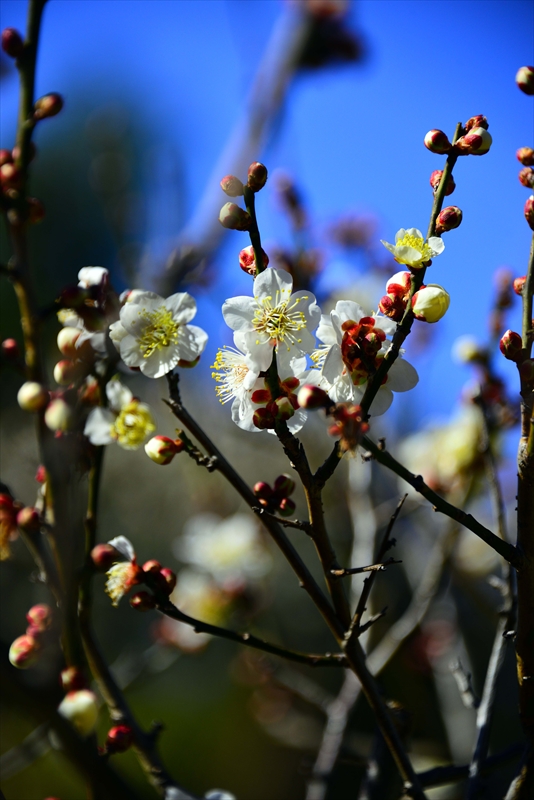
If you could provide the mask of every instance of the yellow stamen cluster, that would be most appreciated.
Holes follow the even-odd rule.
[[[142,333],[139,338],[139,346],[144,358],[150,357],[154,352],[170,345],[178,343],[179,329],[179,323],[174,320],[172,312],[164,306],[152,311],[148,311],[145,309],[139,313],[141,318],[147,321]]]
[[[128,561],[124,562],[119,562],[113,565],[107,573],[107,581],[104,589],[112,601],[112,605],[116,607],[121,599],[135,583],[136,569],[135,565]]]
[[[224,404],[233,398],[243,383],[249,371],[249,369],[243,361],[243,355],[232,348],[224,348],[218,350],[215,361],[211,368],[218,371],[212,372],[212,377],[219,385],[215,386],[215,391],[221,403]]]
[[[156,427],[148,406],[134,398],[122,408],[119,414],[114,422],[111,426],[110,435],[125,449],[133,450],[138,448],[144,441],[148,435],[154,431]]]
[[[405,234],[403,237],[396,241],[395,245],[396,247],[403,246],[408,246],[415,249],[421,253],[421,260],[422,262],[431,260],[433,253],[429,245],[425,243],[424,239],[410,234]]]
[[[302,340],[294,335],[306,327],[306,318],[303,312],[296,309],[301,300],[307,300],[308,297],[296,298],[290,307],[287,301],[280,301],[277,294],[277,303],[272,306],[272,297],[263,298],[259,302],[261,307],[256,309],[252,322],[255,330],[260,334],[264,334],[269,340],[275,340],[279,343],[299,344]],[[258,339],[257,344],[265,341],[267,339]]]

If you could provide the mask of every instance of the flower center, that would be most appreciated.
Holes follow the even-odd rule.
[[[422,238],[409,234],[404,234],[406,235],[396,242],[396,247],[401,246],[408,246],[413,248],[420,252],[422,261],[427,261],[432,258],[433,252],[428,244],[426,244]]]
[[[176,344],[178,340],[179,328],[179,324],[174,319],[171,311],[164,306],[159,307],[161,308],[151,311],[143,310],[140,315],[147,323],[139,339],[139,347],[145,359],[150,357],[154,352],[172,344]]]
[[[147,406],[134,399],[123,407],[112,426],[110,432],[113,439],[117,440],[120,445],[126,449],[136,449],[141,445],[148,434],[152,433],[155,429],[155,425],[153,419]]]
[[[243,361],[243,355],[232,348],[226,348],[218,350],[215,361],[211,368],[218,371],[212,372],[212,377],[219,384],[214,388],[219,400],[223,404],[227,402],[237,395],[243,387],[243,383],[249,371],[248,367]]]
[[[289,351],[291,345],[299,344],[303,340],[295,335],[301,330],[306,328],[306,318],[304,313],[297,308],[301,300],[308,300],[308,296],[295,298],[292,304],[288,305],[289,301],[279,302],[277,296],[277,303],[273,306],[271,297],[266,297],[258,301],[258,307],[255,311],[252,323],[255,330],[262,335],[262,339],[258,339],[256,343],[273,339],[278,343],[286,343]]]
[[[361,385],[367,381],[370,374],[374,374],[377,367],[377,356],[386,337],[382,330],[375,327],[375,321],[373,317],[365,317],[356,322],[350,319],[342,324],[343,337],[341,345],[341,353],[343,361],[354,385]]]

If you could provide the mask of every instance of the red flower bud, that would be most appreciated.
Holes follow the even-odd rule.
[[[482,155],[488,152],[492,143],[492,137],[485,128],[479,127],[471,129],[471,132],[459,138],[455,143],[454,147],[460,154],[467,155]]]
[[[255,391],[251,395],[251,402],[258,404],[263,404],[269,402],[271,398],[271,392],[267,389],[260,389]]]
[[[378,306],[381,313],[397,322],[401,320],[404,314],[406,306],[406,302],[400,296],[384,295],[379,302]]]
[[[92,550],[90,556],[95,569],[99,572],[107,572],[115,562],[117,562],[120,558],[117,550],[112,545],[106,544],[97,544]]]
[[[300,388],[297,397],[298,403],[301,408],[311,410],[328,407],[332,403],[326,392],[318,387],[313,385],[306,384]]]
[[[288,397],[278,397],[269,407],[269,409],[276,420],[286,421],[294,415],[295,411],[293,405]]]
[[[10,163],[4,163],[0,168],[0,184],[6,189],[19,187],[21,180],[21,173],[18,167],[14,164],[9,162]]]
[[[172,569],[168,568],[164,568],[160,570],[160,575],[164,578],[166,586],[164,588],[170,595],[174,589],[176,585],[177,579],[176,575]]]
[[[486,117],[482,115],[477,115],[472,117],[465,123],[464,128],[466,132],[468,132],[475,128],[483,128],[487,130],[489,127],[488,121]]]
[[[239,264],[241,269],[248,274],[254,276],[257,274],[256,265],[253,246],[251,245],[241,250],[239,254]],[[262,260],[263,268],[267,267],[269,263],[269,258],[262,248]]]
[[[45,387],[38,383],[33,381],[28,381],[23,384],[18,391],[17,398],[19,406],[25,411],[36,412],[41,410],[47,405],[49,398],[49,394]]]
[[[11,151],[7,149],[2,148],[1,150],[0,148],[0,167],[8,163],[12,163],[13,159]]]
[[[285,517],[289,517],[295,512],[296,506],[294,502],[291,498],[285,497],[279,502],[278,510],[281,516]]]
[[[519,89],[528,95],[534,95],[534,66],[524,66],[519,69],[515,77],[516,83]]]
[[[161,563],[154,559],[151,559],[144,563],[142,567],[142,571],[146,573],[153,573],[155,574],[160,572],[162,568]]]
[[[64,103],[63,98],[57,93],[50,93],[36,100],[34,107],[34,120],[40,120],[57,115],[62,110]]]
[[[157,435],[149,440],[144,447],[146,453],[152,461],[160,465],[168,465],[173,459],[176,454],[182,451],[185,445],[181,439],[174,440],[165,436]]]
[[[3,357],[8,361],[12,361],[18,358],[19,354],[19,349],[18,344],[16,340],[12,338],[8,338],[3,341],[1,345],[1,349]]]
[[[248,178],[247,185],[253,192],[257,192],[263,188],[267,180],[268,174],[267,168],[261,162],[254,162],[249,166],[248,173]]]
[[[143,612],[151,610],[155,608],[156,604],[154,597],[148,591],[138,591],[131,596],[129,600],[130,606],[136,610]]]
[[[251,219],[249,214],[235,203],[226,203],[221,209],[219,216],[219,220],[222,226],[228,229],[234,230],[245,231],[249,230],[251,225]]]
[[[439,214],[436,221],[435,233],[438,237],[444,232],[457,228],[461,224],[463,215],[461,210],[455,206],[451,206],[443,209]]]
[[[522,165],[527,166],[534,166],[534,149],[529,147],[519,148],[516,152],[516,156]]]
[[[34,627],[35,631],[41,633],[49,629],[52,623],[52,609],[46,604],[38,604],[30,608],[26,615],[27,621]]]
[[[268,429],[274,429],[274,418],[272,414],[268,409],[264,408],[259,408],[254,412],[253,419],[253,424],[261,430]]]
[[[126,751],[131,745],[133,741],[133,730],[127,725],[121,724],[110,729],[107,735],[106,742],[107,751],[111,753],[118,753]]]
[[[269,485],[269,484],[263,481],[259,481],[254,485],[253,489],[254,495],[260,499],[268,500],[272,497],[273,491]]]
[[[443,131],[436,129],[432,129],[425,135],[424,142],[425,145],[431,152],[439,154],[445,154],[449,152],[451,148],[451,144],[446,135]]]
[[[517,278],[513,282],[513,288],[515,293],[519,296],[522,296],[523,288],[526,282],[526,276],[522,276]]]
[[[286,474],[282,474],[276,478],[274,485],[274,489],[275,493],[281,497],[287,497],[292,494],[295,489],[296,483],[290,476]]]
[[[524,210],[524,214],[528,224],[531,229],[534,230],[534,195],[531,195],[525,203]]]
[[[29,668],[35,664],[39,656],[39,645],[36,639],[32,636],[25,634],[14,640],[9,649],[9,660],[12,665],[20,669]]]
[[[87,680],[84,671],[77,667],[69,667],[60,672],[60,681],[65,693],[82,690],[87,688]]]
[[[231,197],[243,196],[244,192],[244,187],[242,181],[234,175],[226,175],[220,182],[220,186],[224,193]]]
[[[26,507],[17,513],[17,526],[22,530],[28,532],[35,532],[39,530],[41,525],[40,515],[36,508],[30,507]]]
[[[431,173],[430,180],[430,184],[434,191],[436,192],[440,184],[443,172],[442,170],[435,170]],[[447,185],[445,192],[445,196],[452,194],[456,186],[453,176],[451,175],[448,180]]]
[[[534,188],[534,169],[531,167],[525,167],[519,171],[518,177],[521,184],[527,188]]]
[[[64,359],[56,363],[53,372],[54,380],[61,386],[67,386],[77,381],[87,374],[88,369],[84,363],[80,361],[73,361],[68,359]]]
[[[35,480],[40,484],[44,484],[46,480],[46,470],[44,466],[43,465],[39,465],[35,476]]]
[[[14,28],[8,27],[3,30],[1,36],[1,46],[3,51],[12,58],[18,58],[22,53],[24,48],[24,44],[20,33]]]
[[[534,359],[526,359],[519,365],[519,371],[522,382],[529,384],[534,383]]]
[[[518,333],[508,330],[502,337],[500,341],[499,346],[501,353],[509,360],[518,362],[522,354],[522,341],[521,337]]]

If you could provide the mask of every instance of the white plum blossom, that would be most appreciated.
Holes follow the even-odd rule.
[[[108,282],[109,278],[109,272],[106,268],[94,266],[88,266],[81,269],[78,274],[79,286],[83,288],[88,288],[92,286],[99,286]]]
[[[70,722],[81,737],[86,737],[93,732],[96,726],[98,718],[98,700],[95,694],[91,691],[87,689],[68,692],[58,707],[57,712]]]
[[[205,347],[208,336],[200,327],[187,324],[196,315],[196,302],[188,293],[176,293],[165,299],[152,292],[137,292],[121,308],[119,321],[110,326],[110,336],[125,364],[131,367],[137,367],[148,377],[159,378],[171,371],[180,361],[187,362],[189,366],[199,358]]]
[[[253,420],[254,413],[260,406],[265,404],[265,398],[260,402],[254,402],[253,397],[257,391],[265,393],[266,387],[265,379],[260,377],[260,371],[251,354],[246,351],[246,335],[238,331],[234,335],[235,348],[226,347],[219,349],[212,370],[212,376],[217,383],[216,392],[222,404],[232,401],[231,414],[233,422],[244,430],[251,432],[260,432],[260,428],[255,426]],[[310,371],[307,367],[306,356],[292,358],[289,362],[283,360],[278,369],[281,388],[291,394],[297,391],[300,384],[307,382]],[[307,417],[307,413],[302,409],[296,409],[295,413],[287,422],[289,430],[294,434],[301,429]]]
[[[227,325],[233,330],[244,334],[244,345],[246,351],[259,371],[266,371],[272,362],[273,347],[276,351],[278,364],[288,363],[291,359],[313,351],[315,342],[312,332],[318,324],[320,317],[320,310],[312,293],[307,291],[292,292],[293,278],[286,270],[267,268],[257,276],[254,282],[254,297],[240,296],[231,298],[223,304],[222,313]]]
[[[364,394],[367,382],[377,369],[386,352],[386,337],[394,333],[397,324],[385,317],[367,314],[359,304],[353,301],[339,301],[331,314],[322,316],[316,336],[325,344],[313,353],[312,359],[320,370],[316,381],[334,402],[348,402],[359,404]],[[375,416],[385,413],[392,403],[393,391],[400,392],[411,390],[418,382],[417,372],[412,365],[399,357],[389,370],[386,381],[379,389],[369,411]]]
[[[134,450],[139,448],[145,440],[156,428],[148,405],[133,397],[133,393],[116,378],[107,383],[106,388],[108,407],[97,407],[91,410],[85,424],[84,433],[94,445],[100,446],[109,444],[114,441],[126,450]]]
[[[123,596],[135,585],[139,582],[139,578],[142,571],[138,565],[134,548],[130,540],[123,536],[118,536],[107,543],[113,547],[127,560],[123,561],[117,561],[106,573],[107,578],[105,589],[113,604],[116,607]]]
[[[176,540],[174,551],[178,558],[200,570],[210,573],[219,585],[238,584],[257,579],[265,575],[272,565],[272,561],[259,534],[256,522],[248,515],[237,513],[225,519],[213,513],[201,513],[187,520],[182,536]]]
[[[395,244],[393,245],[381,239],[381,242],[393,255],[396,261],[401,264],[405,264],[413,269],[420,269],[424,264],[443,252],[445,245],[440,237],[430,237],[426,243],[421,231],[414,228],[405,229],[401,228],[396,234],[395,239]]]

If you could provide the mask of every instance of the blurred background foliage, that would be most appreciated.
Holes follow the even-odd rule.
[[[527,2],[372,2],[360,0],[315,24],[283,102],[269,120],[258,157],[273,174],[257,203],[266,252],[315,290],[325,311],[343,296],[374,308],[395,265],[377,243],[405,225],[425,228],[431,205],[430,172],[443,164],[421,146],[425,130],[438,126],[451,134],[456,121],[483,112],[489,119],[495,146],[486,158],[461,161],[453,201],[464,209],[464,226],[446,237],[447,251],[432,268],[432,279],[444,284],[453,297],[450,312],[437,329],[416,328],[407,348],[422,377],[415,391],[396,397],[389,415],[373,423],[373,437],[386,435],[389,448],[434,419],[436,425],[452,417],[468,372],[450,359],[451,344],[460,334],[475,334],[485,343],[495,290],[491,275],[504,264],[516,275],[524,274],[529,235],[521,214],[525,195],[516,178],[515,148],[531,144],[531,120],[512,80],[518,66],[532,62],[532,5]],[[65,112],[39,129],[31,192],[45,203],[47,219],[32,231],[32,258],[40,305],[47,308],[83,265],[106,265],[117,290],[139,285],[139,275],[155,280],[176,247],[188,245],[182,234],[206,188],[224,203],[212,168],[235,123],[247,116],[246,96],[268,40],[289,5],[271,0],[172,3],[52,0],[46,9],[38,77],[38,93],[55,89],[66,96]],[[105,654],[127,685],[127,696],[143,725],[162,720],[161,756],[182,784],[199,793],[220,785],[242,800],[296,800],[303,797],[324,727],[324,701],[338,692],[342,676],[334,670],[294,668],[216,639],[194,654],[161,643],[154,613],[135,615],[126,602],[113,610],[97,577],[94,619]],[[475,712],[463,707],[448,664],[459,657],[472,672],[475,691],[481,691],[500,599],[486,579],[501,567],[462,533],[446,562],[430,611],[382,673],[383,689],[411,712],[410,745],[418,770],[449,761],[470,761]],[[131,454],[111,445],[106,454],[99,541],[126,534],[142,559],[154,558],[178,570],[175,542],[189,519],[205,511],[225,517],[246,509],[222,478],[178,457],[166,471],[154,467],[142,450]],[[208,348],[196,370],[182,374],[184,403],[248,482],[273,479],[288,468],[274,437],[238,430],[216,400],[208,368],[218,347],[232,340],[219,311],[224,297],[249,292],[249,279],[237,268],[237,251],[247,243],[240,233],[219,239],[207,253],[198,245],[214,221],[186,228],[200,253],[178,284],[198,298],[197,322],[211,334]],[[369,540],[358,541],[358,519],[380,534],[405,487],[379,467],[357,459],[341,466],[325,491],[328,525],[341,562],[373,551]],[[295,649],[324,653],[333,642],[283,559],[266,540],[274,567],[236,622]],[[372,648],[407,608],[412,592],[424,578],[434,543],[449,525],[410,495],[396,529],[398,565],[376,581],[373,610],[388,606],[387,616],[373,627],[368,645]],[[33,503],[39,459],[31,422],[15,403],[21,377],[8,367],[2,371],[2,478],[24,503]],[[80,800],[86,792],[75,771],[54,748],[22,770],[7,762],[2,787],[8,800],[40,800],[48,795]],[[49,599],[20,540],[11,561],[2,564],[0,638],[7,645],[22,632],[28,606]],[[348,731],[327,796],[332,800],[353,798],[375,735],[373,719],[362,697],[351,711]],[[518,741],[513,653],[509,648],[496,707],[492,751]],[[464,461],[455,449],[450,457],[459,485],[444,490],[463,493],[481,520],[493,527],[474,444]],[[122,379],[153,409],[159,434],[173,435],[173,420],[161,401],[167,385],[124,374]],[[5,755],[35,729],[35,722],[2,695],[1,750]],[[2,147],[12,146],[16,114],[16,72],[2,53]],[[507,505],[513,508],[515,429],[500,438],[500,471]],[[17,310],[10,284],[1,277],[0,335],[21,338]],[[62,653],[50,647],[45,660],[23,677],[33,685],[54,691]],[[331,447],[322,419],[312,418],[301,435],[315,466]],[[112,759],[144,798],[152,796],[132,753]],[[27,2],[2,0],[0,24],[23,28]],[[49,375],[58,356],[55,341],[58,325],[52,314],[43,332]],[[301,531],[289,533],[317,577],[311,544]],[[514,765],[488,788],[488,797],[501,797]],[[457,787],[429,791],[432,798],[460,798]],[[296,489],[297,517],[306,517],[303,497]],[[518,302],[508,313],[505,329],[518,319]],[[514,375],[501,359],[497,370],[504,379]],[[100,739],[109,726],[105,710],[101,712]],[[3,238],[1,262],[11,254]],[[297,217],[291,191],[300,197]]]

